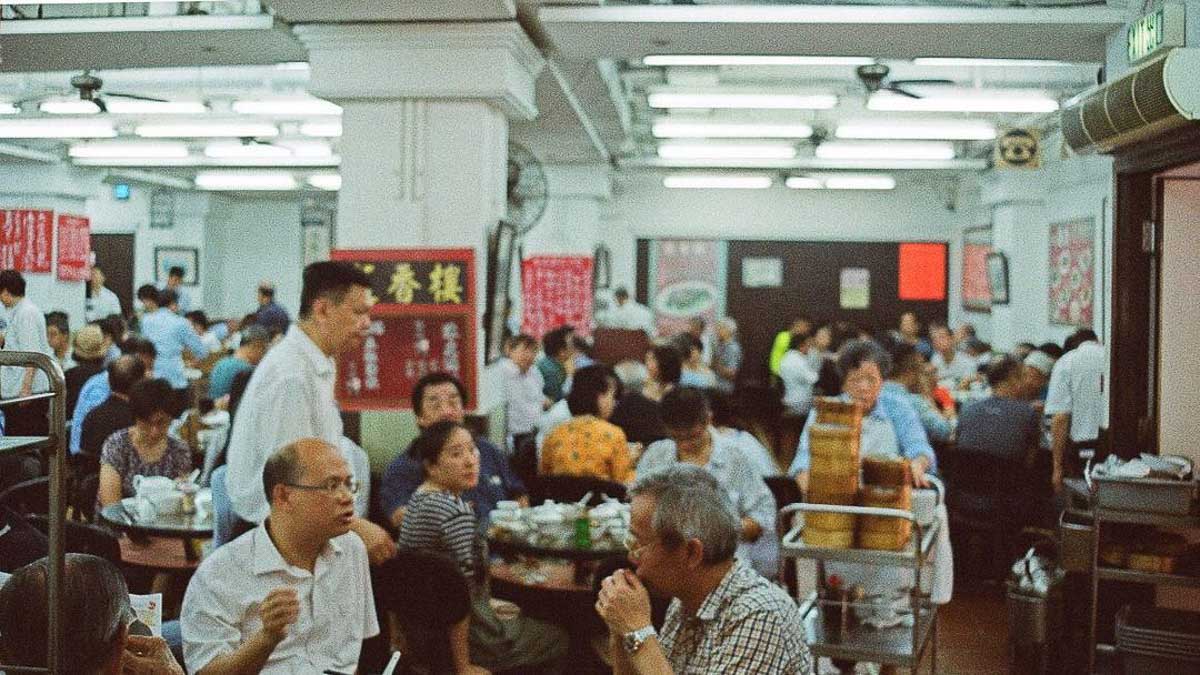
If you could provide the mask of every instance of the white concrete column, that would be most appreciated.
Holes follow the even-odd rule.
[[[1026,316],[1021,308],[1044,306],[1039,297],[1046,294],[1046,248],[1044,220],[1045,179],[1042,171],[1024,173],[993,173],[984,184],[982,190],[983,203],[992,208],[993,250],[1006,254],[1009,270],[1009,305],[992,306],[991,323],[991,339],[994,349],[1007,352],[1018,342],[1036,339],[1045,318]]]

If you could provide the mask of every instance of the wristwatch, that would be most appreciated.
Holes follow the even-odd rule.
[[[649,638],[657,636],[657,633],[653,625],[648,625],[642,628],[626,633],[622,637],[622,643],[625,650],[628,654],[635,654]]]

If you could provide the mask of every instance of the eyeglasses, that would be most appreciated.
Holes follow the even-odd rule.
[[[286,486],[302,490],[313,491],[321,491],[325,492],[331,496],[335,496],[343,489],[351,495],[356,495],[361,484],[356,479],[352,478],[343,479],[332,478],[320,484],[316,485],[310,485],[291,483],[284,483]]]

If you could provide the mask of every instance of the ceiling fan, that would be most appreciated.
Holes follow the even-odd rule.
[[[952,85],[955,81],[944,79],[918,79],[886,80],[891,69],[887,65],[880,63],[872,63],[856,67],[857,76],[869,94],[873,94],[880,91],[887,91],[911,98],[921,98],[921,96],[904,88],[905,85]]]
[[[115,98],[120,98],[161,103],[170,102],[164,99],[134,94],[115,92],[106,92],[103,97],[99,94],[104,84],[102,79],[85,70],[81,74],[71,77],[69,81],[70,86],[78,92],[79,100],[93,103],[101,114],[109,111],[104,97]],[[20,101],[16,105],[23,108],[25,104],[45,97],[45,95],[41,95]]]

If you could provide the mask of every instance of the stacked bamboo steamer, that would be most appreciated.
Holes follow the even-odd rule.
[[[861,435],[862,410],[857,404],[833,398],[818,398],[816,402],[817,414],[816,421],[808,428],[810,451],[809,502],[845,506],[856,504],[859,490],[859,443]],[[810,546],[828,548],[850,548],[854,546],[857,521],[856,515],[808,512],[805,516],[803,535],[805,543]]]
[[[883,458],[869,457],[862,462],[863,484],[860,493],[860,505],[866,507],[884,508],[911,511],[912,505],[910,463],[901,458]],[[912,524],[908,519],[874,516],[863,516],[859,519],[857,543],[858,548],[896,551],[901,550],[907,545],[911,536]]]

